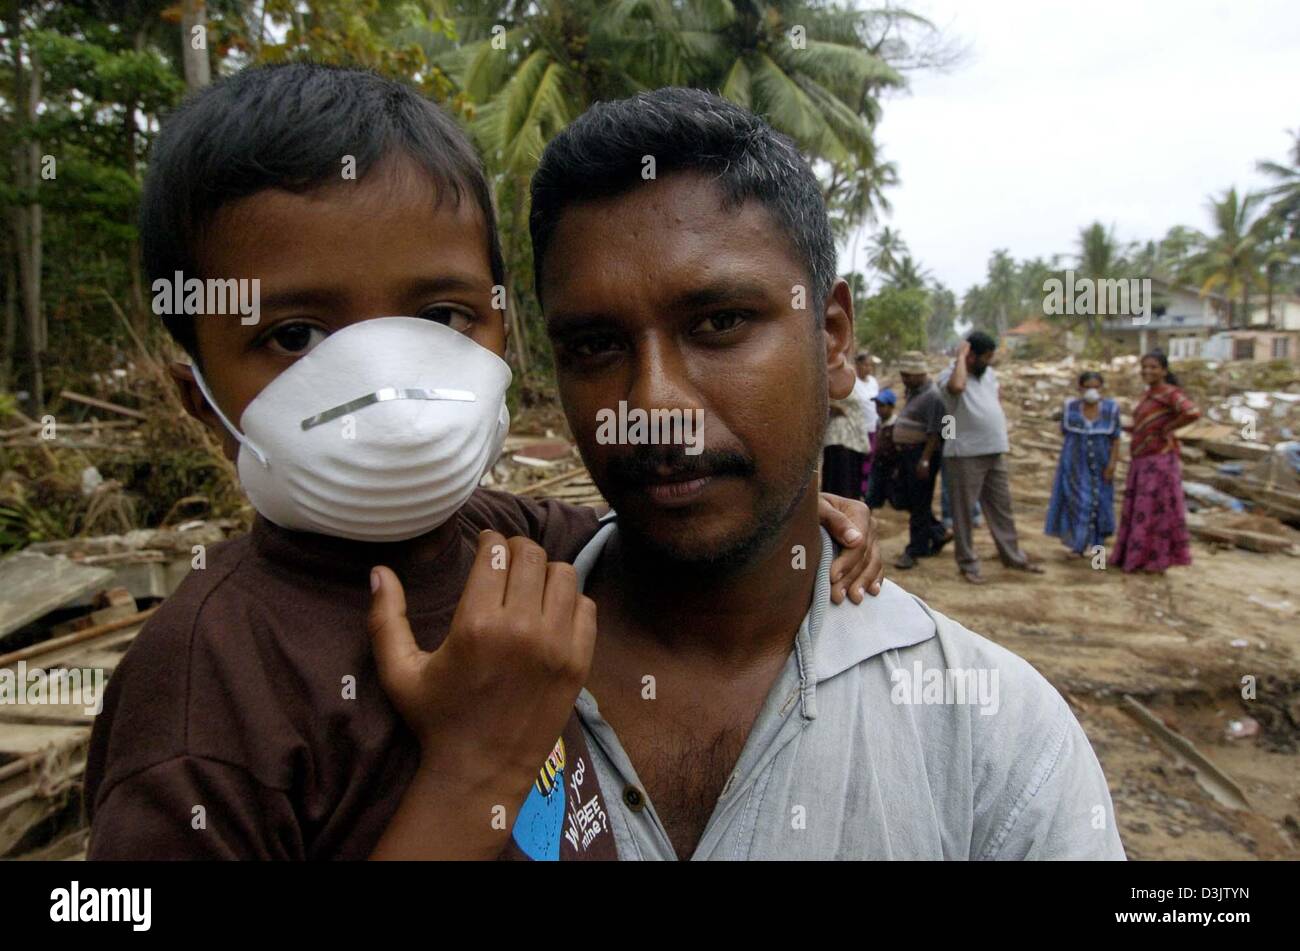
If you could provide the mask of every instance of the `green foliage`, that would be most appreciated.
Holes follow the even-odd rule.
[[[873,354],[890,361],[906,350],[925,350],[927,341],[926,330],[932,311],[930,296],[924,288],[887,288],[855,305],[855,328],[858,344],[868,346]]]

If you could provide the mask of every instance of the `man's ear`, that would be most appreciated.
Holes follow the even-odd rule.
[[[239,445],[226,429],[203,395],[195,379],[192,365],[178,361],[171,361],[168,366],[169,372],[177,387],[181,402],[188,414],[209,428],[221,443],[224,455],[233,462],[237,457]]]
[[[852,392],[856,377],[851,355],[855,345],[853,326],[853,305],[851,292],[846,281],[837,278],[826,305],[824,326],[829,394],[832,399],[843,399]]]

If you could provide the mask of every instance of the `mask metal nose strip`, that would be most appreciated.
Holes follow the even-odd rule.
[[[467,402],[477,402],[477,396],[469,391],[456,389],[434,388],[406,388],[384,387],[374,392],[346,402],[302,421],[301,428],[305,431],[372,404],[396,400],[441,400]]]

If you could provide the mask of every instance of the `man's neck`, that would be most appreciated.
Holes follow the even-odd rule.
[[[812,484],[789,520],[761,552],[739,567],[717,572],[645,556],[613,536],[595,567],[587,590],[597,600],[601,617],[614,623],[601,627],[641,641],[643,647],[680,654],[701,654],[722,662],[737,661],[740,665],[777,652],[785,656],[810,605],[821,556],[821,541],[817,515],[818,494]]]

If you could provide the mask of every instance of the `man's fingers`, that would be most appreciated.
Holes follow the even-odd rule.
[[[546,583],[548,560],[545,550],[527,538],[518,536],[508,540],[512,565],[507,579],[504,604],[508,609],[536,614],[541,612]]]
[[[391,694],[395,689],[399,691],[412,670],[413,662],[423,654],[417,644],[407,619],[404,591],[399,579],[390,569],[379,565],[371,570],[372,599],[368,620],[368,627],[381,683]]]

